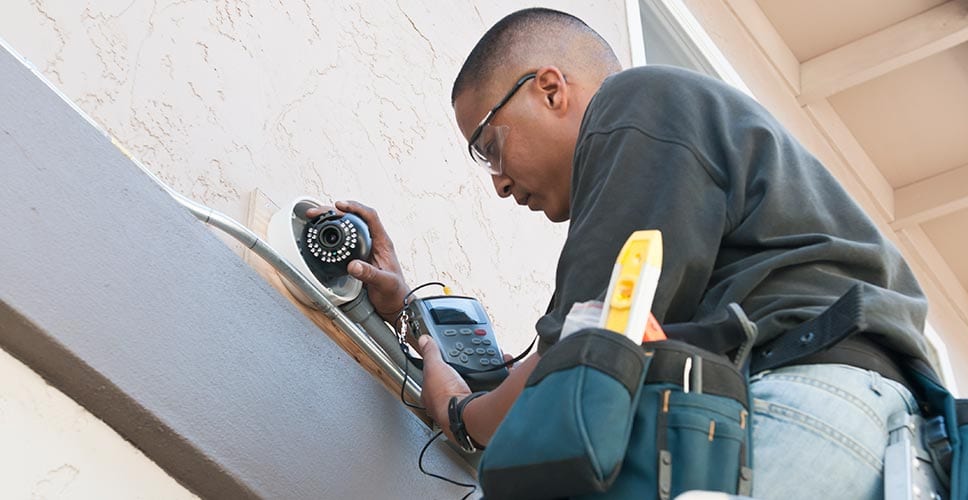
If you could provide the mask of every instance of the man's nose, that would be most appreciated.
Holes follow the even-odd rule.
[[[492,175],[492,181],[494,185],[497,195],[502,198],[506,198],[511,195],[511,187],[513,183],[510,178],[502,174],[498,175]]]

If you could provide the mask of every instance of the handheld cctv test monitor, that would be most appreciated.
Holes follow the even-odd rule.
[[[504,364],[503,354],[498,346],[491,323],[481,304],[475,298],[448,295],[414,299],[408,306],[409,324],[416,336],[429,333],[440,348],[444,361],[454,368],[468,384],[472,391],[493,389],[509,374]]]

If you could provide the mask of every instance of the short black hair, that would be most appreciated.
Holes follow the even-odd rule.
[[[611,48],[603,38],[578,17],[556,10],[545,8],[528,8],[511,13],[499,21],[486,32],[471,51],[457,75],[452,90],[451,99],[452,105],[458,96],[474,84],[488,81],[496,69],[508,61],[516,44],[525,36],[530,37],[542,33],[567,31],[591,36],[602,52],[607,64],[616,72],[621,68]]]

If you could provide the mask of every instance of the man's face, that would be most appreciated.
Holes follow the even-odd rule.
[[[569,219],[571,166],[577,132],[570,139],[564,114],[557,111],[536,77],[524,82],[503,105],[493,113],[475,144],[492,163],[492,178],[497,194],[502,197],[512,197],[520,205],[527,205],[532,211],[542,210],[553,223]],[[457,122],[466,140],[470,140],[485,116],[515,88],[515,79],[494,86],[490,93],[484,89],[469,89],[458,96],[454,104]]]

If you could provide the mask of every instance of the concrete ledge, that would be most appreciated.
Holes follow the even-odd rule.
[[[467,490],[419,474],[415,460],[430,431],[201,224],[183,210],[75,110],[11,53],[0,51],[0,242],[0,345],[118,431],[183,484],[206,498],[343,498],[458,497]],[[471,481],[454,452],[439,443],[428,452],[427,468],[460,481]]]
[[[21,360],[30,365],[51,384],[84,403],[88,410],[108,422],[123,436],[136,436],[137,442],[146,443],[152,457],[158,464],[171,464],[167,469],[171,475],[190,487],[196,485],[195,491],[210,497],[252,498],[257,496],[247,486],[215,463],[208,461],[199,461],[199,452],[192,444],[174,432],[154,415],[54,339],[4,302],[0,302],[0,332],[5,349],[15,353]]]

